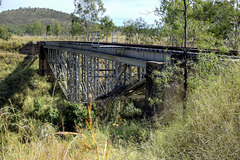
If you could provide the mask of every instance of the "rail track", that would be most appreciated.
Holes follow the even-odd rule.
[[[178,51],[182,52],[186,49],[183,47],[166,46],[154,45],[150,45],[136,44],[118,43],[110,43],[104,42],[96,43],[98,42],[93,42],[94,45],[106,45],[123,47],[125,49],[135,48],[136,49],[142,48],[152,50],[150,51],[157,50],[165,50],[169,52],[170,53],[176,53],[176,51]],[[194,48],[186,47],[187,51],[191,53],[210,53],[212,52],[218,54],[230,56],[236,56],[238,55],[238,51],[234,50],[230,50],[227,52],[223,52],[217,49],[204,49]],[[59,41],[59,43],[70,44],[91,44],[91,42],[73,41]]]

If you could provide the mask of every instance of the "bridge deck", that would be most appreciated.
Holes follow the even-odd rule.
[[[182,55],[184,51],[180,50],[171,50],[159,48],[148,48],[151,46],[147,46],[145,49],[143,45],[137,46],[131,46],[122,44],[105,44],[107,43],[100,44],[96,44],[92,45],[91,43],[77,42],[46,42],[45,48],[50,48],[54,49],[65,50],[71,52],[85,54],[92,54],[92,56],[97,56],[100,58],[107,58],[111,60],[122,59],[122,62],[128,64],[144,67],[143,62],[151,61],[164,62],[171,62],[170,57],[173,55]],[[197,54],[192,52],[191,52],[191,54]],[[136,63],[138,60],[140,64]]]

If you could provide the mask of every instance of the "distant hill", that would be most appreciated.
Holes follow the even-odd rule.
[[[71,26],[71,15],[67,13],[59,12],[61,11],[56,11],[52,9],[38,8],[20,8],[16,10],[10,10],[1,12],[0,15],[0,25],[4,25],[9,26],[11,25],[16,26],[32,25],[34,22],[38,21],[46,25],[49,24],[55,25],[54,24],[57,20],[60,25],[65,27],[68,28]]]

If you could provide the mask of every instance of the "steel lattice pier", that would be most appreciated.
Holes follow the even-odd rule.
[[[107,95],[114,90],[124,87],[133,85],[145,80],[146,68],[123,63],[116,60],[115,61],[97,57],[89,56],[85,54],[77,53],[73,53],[68,51],[53,49],[48,49],[46,54],[49,65],[63,92],[68,100],[74,102],[81,102],[83,103],[88,101],[89,92],[91,92],[93,99]]]

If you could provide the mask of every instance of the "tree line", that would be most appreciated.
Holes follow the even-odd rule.
[[[108,37],[112,35],[110,34],[115,31],[119,31],[123,35],[125,36],[125,42],[129,43],[146,44],[153,44],[159,41],[159,28],[156,27],[156,25],[149,25],[144,19],[140,17],[135,20],[130,19],[130,20],[124,22],[124,26],[116,27],[112,19],[108,16],[106,16],[99,18],[106,10],[102,1],[103,0],[74,0],[75,10],[72,14],[72,35],[83,35],[87,36],[87,39],[90,40],[90,33],[96,31],[100,31],[101,38],[106,38],[106,42],[108,41]]]
[[[54,36],[65,35],[74,36],[83,35],[90,41],[91,32],[96,31],[100,31],[100,38],[107,41],[112,32],[119,31],[125,38],[125,43],[150,44],[158,44],[160,43],[173,46],[184,47],[184,0],[160,0],[160,4],[154,11],[159,18],[154,21],[157,23],[150,25],[141,17],[134,20],[130,20],[123,22],[123,26],[119,27],[115,26],[110,16],[102,16],[106,10],[102,1],[103,0],[74,0],[75,9],[71,16],[71,28],[62,26],[56,21],[54,25],[50,24],[46,25],[41,24],[41,22],[35,22],[34,24],[26,26],[23,29],[17,26],[1,26],[1,34],[8,32],[12,34],[22,35],[26,34],[31,35],[56,35]],[[190,0],[186,2],[187,11],[186,15],[187,19],[187,47],[212,48],[218,48],[224,50],[231,49],[238,50],[239,46],[239,32],[238,32],[240,21],[239,0]]]
[[[209,48],[217,48],[224,51],[229,49],[238,50],[239,42],[239,27],[240,21],[239,0],[164,0],[160,0],[160,5],[154,10],[155,14],[159,17],[154,25],[148,25],[142,17],[135,20],[129,20],[124,22],[124,26],[121,27],[121,32],[125,37],[125,41],[129,43],[156,44],[161,42],[167,45],[182,47],[184,46],[186,36],[186,46],[191,47],[196,47],[208,49]],[[107,35],[112,28],[108,26],[108,22],[111,20],[110,17],[99,18],[106,10],[101,0],[74,0],[75,8],[74,17],[74,25],[78,26],[78,31],[87,34],[91,31],[96,30],[95,24],[99,21],[102,25],[103,32]],[[185,17],[187,20],[187,26],[185,23]],[[184,35],[185,30],[187,36]]]
[[[160,42],[173,46],[184,47],[185,40],[185,26],[187,26],[186,33],[187,43],[187,47],[212,48],[218,48],[222,50],[233,49],[238,51],[239,39],[239,27],[240,21],[239,0],[164,0],[160,0],[160,4],[154,11],[159,18],[154,25],[149,25],[141,18],[125,21],[123,27],[121,27],[121,32],[126,38],[126,42],[132,43],[157,44]],[[98,16],[103,14],[106,10],[101,0],[74,0],[75,10],[74,14],[78,20],[74,22],[79,25],[82,31],[88,34],[90,30],[95,30],[95,23],[103,20],[98,18]],[[185,23],[185,17],[187,20],[187,25]]]
[[[61,35],[68,34],[68,29],[66,28],[64,28],[56,21],[54,25],[50,24],[47,25],[47,26],[38,21],[37,21],[30,25],[25,25],[24,27],[16,26],[6,26],[2,25],[0,28],[4,30],[10,34],[18,35],[20,36],[27,35],[34,36],[53,35],[57,36]]]

